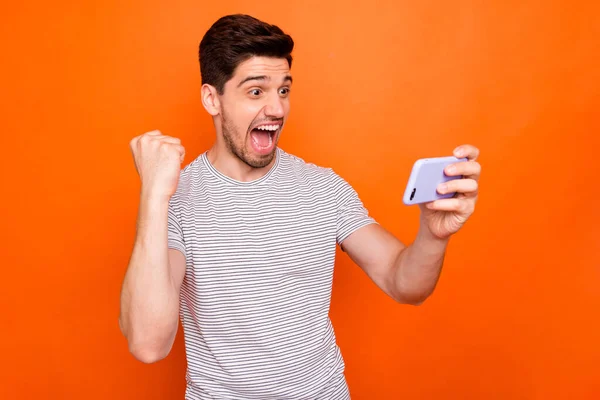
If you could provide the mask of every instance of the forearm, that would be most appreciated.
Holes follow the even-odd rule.
[[[433,292],[438,281],[442,267],[448,242],[448,239],[440,239],[432,235],[422,222],[415,240],[412,244],[401,251],[396,260],[394,280],[395,286],[395,292],[399,301],[412,304],[420,304]]]
[[[128,341],[131,352],[138,357],[145,357],[144,353],[161,354],[169,351],[177,329],[179,305],[179,297],[177,288],[173,280],[169,266],[167,239],[168,213],[168,200],[155,200],[142,193],[140,205],[136,238],[128,269],[124,280],[121,297],[121,311],[120,322],[122,330]]]

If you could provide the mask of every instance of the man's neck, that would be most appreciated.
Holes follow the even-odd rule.
[[[255,168],[248,165],[226,149],[221,149],[216,142],[207,152],[207,157],[212,166],[224,175],[232,179],[242,182],[249,182],[259,179],[268,173],[276,161],[277,154],[267,166],[260,168]]]

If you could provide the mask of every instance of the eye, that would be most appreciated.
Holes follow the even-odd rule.
[[[290,88],[281,88],[279,92],[281,96],[282,95],[285,96],[289,94],[290,92]]]
[[[261,93],[261,90],[259,89],[253,89],[249,91],[249,94],[254,97],[258,97]]]

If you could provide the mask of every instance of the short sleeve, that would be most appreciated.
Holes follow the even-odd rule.
[[[345,180],[338,175],[334,173],[334,179],[333,190],[335,194],[337,206],[337,243],[341,245],[344,240],[357,230],[362,227],[370,224],[377,223],[375,219],[369,215],[369,213],[353,187]]]
[[[179,250],[182,254],[186,255],[185,245],[179,210],[180,208],[180,203],[176,195],[171,198],[169,202],[168,213],[168,248],[173,249]]]

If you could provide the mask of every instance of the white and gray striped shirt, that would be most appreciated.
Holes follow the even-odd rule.
[[[331,289],[336,246],[359,228],[376,221],[370,216],[353,188],[330,168],[319,167],[277,147],[275,163],[265,176],[250,182],[240,182],[226,176],[211,166],[205,151],[182,170],[177,190],[169,203],[168,246],[185,254],[186,270],[180,297],[180,315],[184,331],[187,366],[186,399],[264,399],[346,400],[350,398],[344,374],[344,363],[329,316]]]

